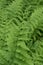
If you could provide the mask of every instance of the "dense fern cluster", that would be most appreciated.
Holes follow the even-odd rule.
[[[0,0],[0,65],[43,65],[43,0]]]

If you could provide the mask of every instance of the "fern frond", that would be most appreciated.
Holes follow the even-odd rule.
[[[43,63],[43,6],[41,4],[42,0],[0,0],[0,65],[42,65]]]

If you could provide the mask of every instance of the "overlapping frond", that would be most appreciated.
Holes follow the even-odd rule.
[[[43,3],[42,5],[43,1],[41,0],[0,0],[0,65],[43,65]]]

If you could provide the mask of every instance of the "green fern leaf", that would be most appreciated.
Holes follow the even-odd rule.
[[[43,1],[41,0],[0,0],[0,65],[43,65]]]

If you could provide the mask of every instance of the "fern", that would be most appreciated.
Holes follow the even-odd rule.
[[[0,65],[43,65],[43,1],[41,0],[0,0]]]

